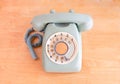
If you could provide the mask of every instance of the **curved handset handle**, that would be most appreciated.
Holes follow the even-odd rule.
[[[93,21],[91,17],[88,15],[83,14],[69,13],[54,13],[50,14],[46,14],[34,17],[31,23],[34,29],[38,31],[42,31],[45,27],[47,24],[52,23],[75,23],[77,25],[79,32],[85,31],[91,29],[92,25],[93,25]]]

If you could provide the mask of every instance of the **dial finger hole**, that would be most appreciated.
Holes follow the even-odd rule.
[[[71,41],[73,41],[73,38],[71,38]]]
[[[56,41],[58,41],[58,38],[56,38]]]
[[[55,61],[59,60],[58,59],[58,56],[57,55]]]
[[[53,57],[55,54],[56,53],[53,53]]]
[[[65,38],[65,42],[67,39],[68,38]]]
[[[62,40],[62,37],[60,37],[60,40]]]
[[[51,49],[51,53],[52,52],[55,50]]]
[[[66,36],[67,37],[69,37],[68,33]]]
[[[56,35],[53,36],[56,37]]]
[[[53,45],[51,45],[51,48],[53,48]]]
[[[72,42],[68,41],[69,44],[72,44],[70,43]]]
[[[61,62],[63,62],[64,61],[64,57],[61,57]]]
[[[52,42],[55,43],[55,41]]]

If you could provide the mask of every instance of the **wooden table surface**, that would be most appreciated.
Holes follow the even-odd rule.
[[[78,0],[28,0],[0,0],[0,54],[0,84],[120,84],[120,1],[118,0],[86,0],[82,1]],[[41,52],[42,48],[35,49],[40,59],[36,61],[35,61],[31,58],[30,53],[24,41],[24,35],[27,29],[31,27],[30,23],[33,17],[40,14],[49,13],[49,9],[54,9],[58,12],[67,12],[70,8],[74,9],[76,13],[83,13],[91,15],[93,17],[94,23],[93,29],[87,32],[83,32],[82,34],[83,52],[83,64],[81,72],[77,73],[65,74],[60,74],[46,73],[43,69],[41,62]]]

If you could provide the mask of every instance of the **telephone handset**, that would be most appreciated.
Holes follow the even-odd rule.
[[[88,30],[92,27],[93,23],[92,18],[90,16],[83,14],[70,13],[72,12],[68,13],[58,13],[46,14],[39,16],[34,17],[31,23],[32,23],[34,29],[38,31],[40,31],[44,29],[47,24],[52,23],[72,23],[76,24],[77,27],[79,31],[80,32]]]
[[[68,13],[55,13],[53,10],[50,14],[46,14],[39,16],[34,17],[31,23],[32,25],[32,29],[29,29],[26,34],[25,36],[25,40],[32,55],[33,59],[37,59],[36,53],[34,52],[33,47],[37,47],[41,45],[42,43],[42,63],[45,70],[45,71],[50,72],[76,72],[80,71],[82,63],[82,49],[81,36],[80,32],[85,31],[91,29],[91,28],[93,24],[92,18],[90,16],[83,14],[77,14],[71,11]],[[34,40],[34,38],[38,38],[40,40],[36,43],[32,43],[32,40]],[[43,36],[39,33],[39,32],[43,32]],[[32,33],[33,32],[35,33]]]

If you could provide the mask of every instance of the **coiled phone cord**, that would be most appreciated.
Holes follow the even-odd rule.
[[[43,38],[42,35],[40,35],[39,33],[33,33],[34,32],[36,31],[33,28],[31,28],[27,30],[26,34],[25,34],[25,41],[28,46],[28,48],[29,48],[30,52],[31,53],[33,59],[37,59],[37,56],[34,50],[33,50],[33,48],[36,48],[42,45],[42,40],[43,40]],[[33,40],[35,40],[35,38],[38,38],[38,42],[35,43],[33,43]],[[33,34],[32,33],[33,33]]]

